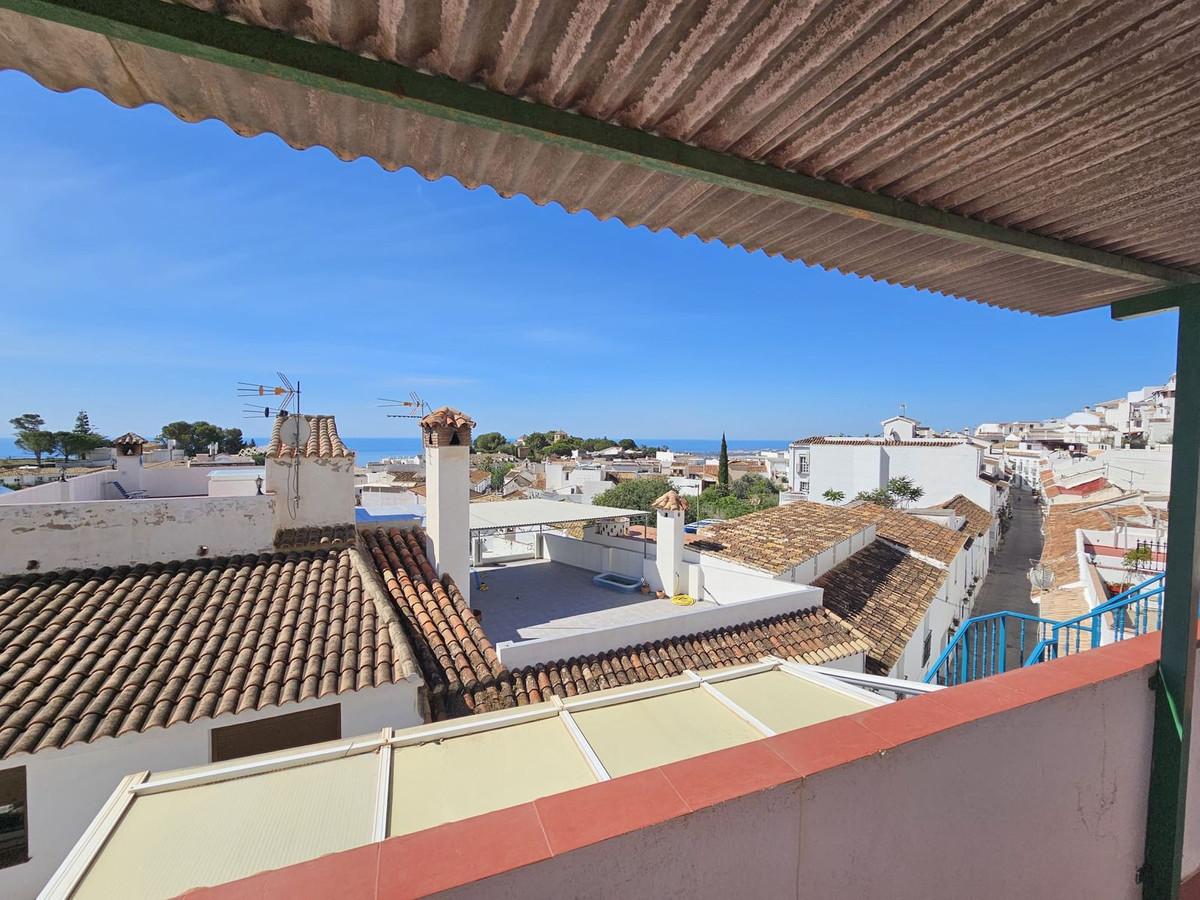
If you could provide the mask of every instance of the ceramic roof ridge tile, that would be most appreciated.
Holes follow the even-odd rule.
[[[664,511],[685,512],[688,508],[688,503],[674,488],[666,492],[656,499],[651,505],[655,509]]]
[[[309,639],[312,608],[319,606],[349,638],[337,664],[353,667],[338,683],[358,688],[399,681],[417,673],[403,631],[380,625],[392,608],[364,596],[364,584],[352,561],[353,548],[184,561],[98,570],[78,570],[0,578],[0,662],[0,759],[20,752],[56,748],[214,715],[277,705],[279,698],[301,700],[327,693],[317,683],[302,682],[285,663],[294,662],[304,671],[325,666],[325,641]],[[102,625],[98,628],[76,628],[83,610]],[[280,624],[287,612],[299,623],[286,628]],[[81,582],[94,585],[91,594],[74,589]],[[107,602],[112,596],[123,596],[123,603]],[[42,620],[36,630],[27,623]]]
[[[274,420],[271,437],[266,453],[267,458],[286,458],[298,456],[309,458],[354,458],[354,453],[344,443],[338,433],[334,415],[302,414],[301,418],[305,421],[308,431],[307,437],[302,447],[286,442],[284,434],[284,424],[294,416],[278,415]]]
[[[422,428],[452,428],[456,429],[466,427],[473,429],[476,425],[475,421],[468,415],[456,409],[444,405],[421,418],[419,423]]]

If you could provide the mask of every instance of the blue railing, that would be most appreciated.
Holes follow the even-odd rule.
[[[1087,613],[1057,624],[1038,643],[1025,661],[1025,666],[1047,661],[1160,629],[1162,620],[1162,598],[1165,588],[1165,574],[1159,574],[1111,598]]]
[[[967,619],[924,677],[925,683],[955,685],[1067,655],[1160,629],[1165,575],[1159,574],[1109,599],[1086,614],[1062,622],[1015,612],[1000,612]]]

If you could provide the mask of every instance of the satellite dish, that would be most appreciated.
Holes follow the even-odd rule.
[[[1055,575],[1049,568],[1039,563],[1033,566],[1028,573],[1028,578],[1032,586],[1038,590],[1047,591],[1053,587],[1055,580]]]
[[[280,439],[282,444],[302,448],[307,444],[310,432],[309,422],[302,416],[292,415],[283,419],[280,425]]]

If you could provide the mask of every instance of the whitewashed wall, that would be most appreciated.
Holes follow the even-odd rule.
[[[26,572],[29,560],[38,560],[38,572],[63,568],[85,568],[195,558],[201,545],[207,547],[209,556],[256,553],[272,549],[275,499],[265,496],[221,498],[182,498],[63,503],[47,503],[0,506],[0,574]]]

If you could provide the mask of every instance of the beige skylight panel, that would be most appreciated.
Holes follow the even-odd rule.
[[[714,688],[776,732],[785,732],[871,708],[874,704],[833,688],[777,670],[713,684]]]
[[[373,752],[177,790],[137,797],[72,896],[77,900],[97,900],[174,897],[193,887],[218,884],[372,842],[372,813],[377,792],[378,756]]]
[[[587,740],[611,776],[616,777],[748,742],[763,737],[760,733],[732,713],[718,701],[699,689],[691,689],[626,703],[572,712],[572,716]]]
[[[397,747],[393,752],[393,769],[388,836],[396,836],[526,802],[540,797],[589,784],[596,780],[584,756],[557,716],[410,747]]]

